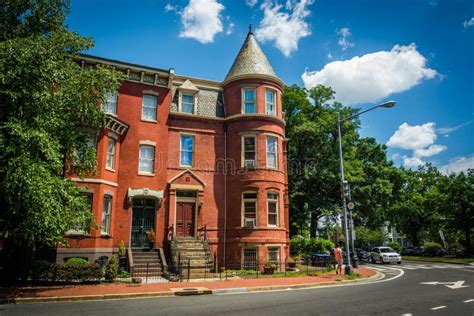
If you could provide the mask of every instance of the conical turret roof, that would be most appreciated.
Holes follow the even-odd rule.
[[[235,79],[255,75],[259,77],[272,77],[279,82],[282,82],[277,76],[264,53],[257,42],[251,28],[246,38],[224,81],[225,82],[233,81]]]

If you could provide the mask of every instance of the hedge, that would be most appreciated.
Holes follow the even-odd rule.
[[[401,253],[402,249],[401,245],[399,243],[393,242],[389,242],[387,245],[387,246],[392,248],[393,249],[398,253]]]
[[[78,260],[69,260],[63,264],[54,264],[44,260],[38,260],[32,264],[31,276],[34,281],[70,282],[99,282],[103,276],[103,269],[98,266],[91,264],[86,261],[85,263]]]
[[[430,256],[436,256],[438,253],[442,248],[441,244],[434,242],[427,242],[422,246],[424,247],[423,254]]]
[[[312,238],[306,239],[302,237],[295,237],[290,240],[290,252],[292,256],[310,255],[316,253],[325,253],[329,251],[334,248],[334,243],[329,240],[316,238]]]

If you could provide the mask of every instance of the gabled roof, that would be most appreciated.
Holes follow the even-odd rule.
[[[195,91],[199,91],[199,90],[188,78],[183,84],[179,86],[179,89],[184,90]]]
[[[251,28],[231,68],[224,81],[225,83],[242,77],[255,75],[258,77],[270,77],[275,79],[279,82],[282,82],[277,76],[274,71],[267,58],[261,49],[255,38]]]

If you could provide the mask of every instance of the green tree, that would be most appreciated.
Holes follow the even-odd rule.
[[[442,215],[445,226],[449,229],[463,233],[464,242],[463,243],[466,249],[466,253],[469,255],[473,253],[472,246],[472,240],[474,233],[474,169],[470,169],[466,172],[462,172],[458,174],[451,174],[448,176],[441,179],[439,187],[444,197],[442,208]]]
[[[92,218],[85,199],[81,197],[79,188],[66,178],[66,168],[69,162],[73,162],[77,174],[82,175],[93,172],[96,164],[95,149],[88,146],[89,139],[96,136],[100,128],[104,126],[105,118],[97,102],[104,99],[107,92],[116,91],[122,77],[118,72],[102,67],[82,69],[73,59],[81,51],[89,49],[93,44],[91,39],[79,36],[65,27],[65,16],[68,11],[68,3],[60,0],[0,0],[0,90],[0,235],[4,239],[3,256],[7,264],[5,276],[15,278],[28,269],[28,264],[39,248],[54,247],[62,241],[66,230],[78,222],[87,222]]]
[[[417,170],[410,170],[400,169],[401,176],[397,180],[401,182],[397,184],[399,191],[397,199],[391,206],[390,210],[391,222],[395,224],[397,230],[407,235],[414,246],[419,246],[421,237],[426,236],[429,230],[434,227],[435,229],[439,227],[440,219],[439,212],[443,198],[439,190],[439,182],[443,175],[433,166],[428,164]]]

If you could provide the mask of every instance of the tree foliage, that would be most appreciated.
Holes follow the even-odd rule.
[[[116,90],[122,77],[114,70],[103,67],[82,69],[73,59],[81,51],[89,49],[93,44],[91,39],[82,37],[67,29],[64,23],[69,3],[58,0],[9,0],[0,2],[0,88],[0,234],[5,240],[4,248],[9,262],[15,249],[22,249],[25,256],[31,255],[40,247],[53,247],[63,240],[64,232],[75,223],[90,221],[91,215],[84,199],[80,194],[80,189],[65,177],[66,162],[73,161],[76,172],[81,175],[94,172],[96,163],[95,150],[88,145],[89,139],[96,136],[100,128],[104,126],[106,116],[100,111],[99,102],[107,93]]]

